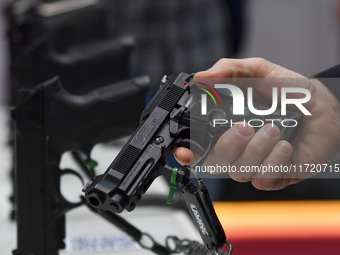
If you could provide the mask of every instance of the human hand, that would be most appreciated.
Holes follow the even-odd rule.
[[[252,58],[243,60],[231,59],[221,59],[210,69],[204,72],[196,73],[194,79],[209,78],[227,78],[231,79],[240,78],[297,78],[295,83],[288,82],[284,83],[285,79],[280,79],[281,83],[273,85],[268,84],[259,84],[253,85],[255,102],[270,102],[272,95],[272,87],[303,87],[311,91],[312,97],[304,106],[313,116],[304,116],[297,135],[291,145],[286,141],[280,141],[280,131],[275,125],[267,124],[256,133],[252,127],[240,125],[235,125],[222,135],[210,153],[204,165],[214,165],[234,166],[238,169],[242,166],[254,166],[267,165],[276,166],[285,165],[283,166],[310,164],[328,164],[340,151],[340,103],[331,92],[319,81],[315,79],[309,79],[299,74],[260,58]],[[256,188],[263,190],[276,190],[298,182],[313,175],[313,173],[296,171],[286,173],[282,172],[261,174],[263,173],[229,173],[230,177],[241,182],[251,181]],[[183,164],[190,164],[190,157],[193,161],[196,155],[184,148],[177,148],[174,153],[178,161]],[[236,85],[243,89],[245,84],[249,87],[249,83],[240,83]]]

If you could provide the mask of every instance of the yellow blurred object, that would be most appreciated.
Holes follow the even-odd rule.
[[[214,205],[216,212],[226,233],[228,240],[237,239],[268,239],[305,238],[315,237],[324,238],[340,238],[340,201],[334,200],[320,201],[262,201],[240,202],[215,202]]]

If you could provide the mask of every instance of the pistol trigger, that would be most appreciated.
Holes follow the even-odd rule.
[[[176,141],[175,147],[184,147],[195,152],[196,153],[201,157],[204,155],[205,151],[200,144],[192,140],[188,139],[180,139]]]

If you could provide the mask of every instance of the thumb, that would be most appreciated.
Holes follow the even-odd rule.
[[[199,156],[194,153],[188,149],[183,147],[179,147],[174,150],[174,156],[177,161],[182,165],[189,165],[193,163],[199,159]]]

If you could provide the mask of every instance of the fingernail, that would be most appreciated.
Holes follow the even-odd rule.
[[[284,142],[282,142],[279,146],[279,151],[283,152],[284,153],[289,153],[291,151],[291,147],[288,143]]]
[[[243,123],[241,124],[237,124],[237,129],[239,133],[243,136],[247,136],[251,135],[252,131],[252,129],[248,126],[244,126]]]
[[[176,156],[174,152],[173,154],[175,159],[180,165],[184,165],[184,162],[180,161]]]
[[[275,126],[268,125],[266,128],[266,133],[271,136],[273,137],[277,137],[280,133],[280,132],[277,126],[273,125]]]

